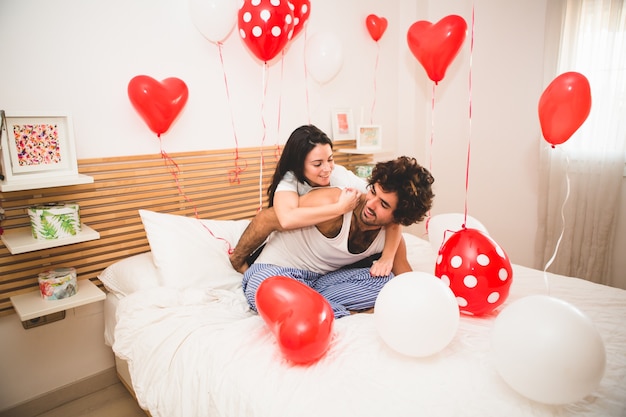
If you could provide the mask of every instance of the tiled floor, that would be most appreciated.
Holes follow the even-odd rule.
[[[122,384],[123,383],[119,382],[103,389],[82,397],[73,401],[56,408],[37,415],[37,417],[146,417],[147,414],[140,408],[133,397]]]

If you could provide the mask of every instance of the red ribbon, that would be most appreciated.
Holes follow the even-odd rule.
[[[185,194],[180,184],[179,177],[180,169],[177,163],[169,155],[162,147],[162,141],[159,133],[157,136],[159,140],[160,148],[160,153],[163,160],[168,170],[172,175],[175,183],[178,190],[179,195],[183,196],[186,202],[193,204],[192,200]],[[230,244],[226,239],[216,236],[204,223],[200,221],[200,224],[215,238],[224,241],[227,245],[227,253],[231,254],[234,250]],[[200,220],[197,208],[194,204],[193,206],[194,212],[196,219]]]

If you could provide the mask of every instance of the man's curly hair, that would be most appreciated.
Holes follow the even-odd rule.
[[[394,219],[399,223],[406,226],[422,221],[432,206],[434,195],[431,185],[435,181],[428,170],[417,163],[415,158],[403,156],[390,161],[376,163],[368,183],[372,186],[376,183],[386,192],[396,192],[398,197],[398,204],[396,209],[393,213]]]

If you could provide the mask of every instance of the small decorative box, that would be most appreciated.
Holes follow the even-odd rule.
[[[56,239],[70,237],[75,235],[81,231],[81,226],[79,210],[79,205],[76,203],[53,203],[44,205],[29,207],[28,212],[30,219],[32,232],[34,239]]]
[[[374,164],[366,164],[364,165],[356,165],[355,168],[356,174],[358,177],[366,179],[370,177],[372,173],[373,167],[374,169]]]
[[[66,267],[45,271],[38,274],[39,286],[42,298],[46,300],[57,300],[67,298],[75,295],[78,291],[77,278],[75,269],[70,267]]]

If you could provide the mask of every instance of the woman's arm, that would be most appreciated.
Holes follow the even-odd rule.
[[[360,192],[352,189],[342,189],[338,198],[325,204],[318,204],[314,205],[308,204],[306,198],[303,200],[305,203],[301,204],[300,199],[305,197],[299,197],[297,193],[289,191],[280,191],[275,193],[274,200],[274,209],[280,225],[283,229],[287,230],[310,226],[332,219],[354,209],[359,200]]]
[[[276,205],[275,206],[259,211],[245,230],[238,242],[233,252],[229,257],[232,265],[234,269],[242,273],[248,268],[246,261],[249,255],[261,245],[273,231],[280,230],[285,230],[278,220]],[[301,197],[301,205],[298,209],[302,213],[305,209],[310,210],[319,210],[324,207],[331,206],[343,198],[348,199],[356,198],[357,203],[360,195],[356,190],[340,190],[336,188],[328,187],[314,190]],[[341,212],[339,215],[330,216],[325,220],[329,220],[342,214]],[[287,194],[290,192],[281,192],[281,194]],[[324,222],[320,221],[315,224]]]

